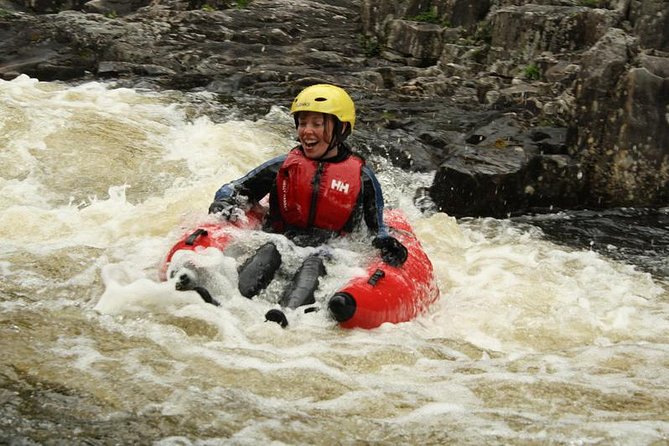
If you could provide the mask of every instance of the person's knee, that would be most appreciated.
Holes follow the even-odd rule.
[[[317,254],[312,254],[304,260],[281,297],[279,303],[284,307],[292,308],[293,309],[303,305],[307,305],[315,303],[315,292],[319,285],[319,277],[324,276],[326,272],[322,257]]]
[[[274,244],[275,243],[269,242],[262,246],[250,257],[245,261],[239,269],[238,288],[241,294],[247,298],[251,298],[267,287],[273,279],[276,272],[281,264],[281,255]]]
[[[315,274],[316,277],[326,275],[326,270],[324,264],[323,258],[318,254],[312,254],[305,259],[302,264],[301,269],[305,269],[309,270],[310,274]]]

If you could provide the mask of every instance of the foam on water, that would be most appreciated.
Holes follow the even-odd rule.
[[[159,444],[255,443],[320,444],[375,442],[383,444],[594,443],[646,444],[666,440],[669,430],[666,417],[669,381],[664,371],[669,363],[669,302],[666,286],[631,266],[585,250],[572,250],[546,241],[538,229],[504,220],[480,219],[458,221],[442,213],[424,217],[411,205],[414,187],[430,185],[431,174],[409,174],[372,158],[389,202],[405,210],[434,265],[443,295],[426,314],[411,322],[365,330],[339,330],[324,311],[306,314],[300,309],[286,312],[291,324],[286,330],[264,320],[286,281],[310,249],[293,248],[276,235],[258,233],[248,237],[248,246],[238,248],[241,257],[273,236],[285,258],[283,270],[264,295],[252,301],[240,296],[235,286],[237,259],[212,250],[185,261],[212,270],[220,307],[205,304],[196,292],[176,292],[173,282],[157,282],[157,271],[168,248],[186,229],[207,218],[206,209],[217,187],[291,147],[291,120],[285,108],[274,108],[265,120],[214,122],[205,116],[188,116],[185,95],[149,93],[92,83],[72,87],[22,77],[0,83],[0,159],[5,167],[0,175],[0,307],[2,314],[0,345],[12,370],[1,369],[5,376],[26,375],[52,386],[65,387],[89,420],[119,420],[119,426],[127,426],[126,413]],[[367,245],[361,238],[333,245],[328,271],[317,297],[321,302],[357,271]],[[118,430],[120,441],[137,439]]]

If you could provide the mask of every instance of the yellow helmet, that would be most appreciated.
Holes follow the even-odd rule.
[[[340,121],[349,123],[352,131],[355,123],[355,107],[353,101],[346,91],[339,87],[328,84],[318,84],[307,87],[298,94],[294,100],[291,107],[291,113],[294,114],[301,111],[310,111],[331,114],[337,117]]]

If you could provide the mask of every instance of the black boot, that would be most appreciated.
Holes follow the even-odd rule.
[[[281,306],[293,309],[303,305],[311,304],[315,302],[314,293],[319,284],[319,277],[325,275],[326,273],[322,258],[315,253],[306,258],[294,276],[289,286],[284,292],[279,302]]]
[[[239,270],[239,275],[238,288],[241,294],[247,298],[251,298],[268,286],[281,264],[281,256],[273,242],[269,242],[262,246],[250,257],[246,260]]]

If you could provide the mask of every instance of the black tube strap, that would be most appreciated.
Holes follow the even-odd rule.
[[[376,269],[376,270],[369,279],[367,283],[373,286],[382,278],[386,275],[384,271],[380,269]]]
[[[185,244],[189,246],[192,246],[195,242],[196,239],[200,236],[204,236],[208,235],[208,232],[204,229],[200,228],[195,231],[185,240]]]

